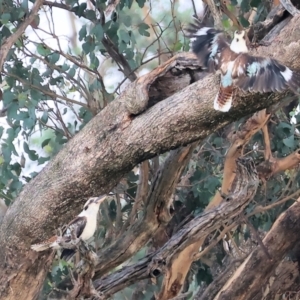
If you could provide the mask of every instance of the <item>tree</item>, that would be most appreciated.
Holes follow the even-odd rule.
[[[1,114],[6,117],[7,125],[2,127],[1,194],[9,207],[0,224],[0,299],[44,299],[107,298],[114,295],[116,299],[130,298],[135,299],[150,298],[155,294],[157,299],[185,298],[202,299],[270,299],[295,294],[299,289],[298,279],[299,204],[299,173],[296,168],[300,161],[297,124],[299,120],[296,97],[289,92],[261,94],[237,94],[233,108],[227,113],[213,111],[212,104],[218,88],[218,75],[205,73],[192,53],[188,52],[188,42],[182,34],[182,21],[189,22],[191,13],[179,15],[178,2],[171,1],[167,11],[152,12],[163,2],[130,1],[52,2],[38,0],[34,3],[1,2],[1,47],[0,51],[1,83],[3,108]],[[217,26],[232,31],[235,27],[249,26],[249,38],[264,43],[253,50],[254,55],[272,56],[295,70],[300,69],[299,16],[297,9],[289,1],[271,8],[269,1],[242,1],[239,8],[229,10],[230,3],[207,1],[206,19],[212,18]],[[116,193],[115,199],[103,204],[99,227],[94,243],[98,255],[95,264],[86,269],[71,268],[64,261],[57,261],[51,251],[40,254],[30,250],[30,245],[50,237],[56,229],[67,223],[79,212],[87,198],[112,191]],[[73,29],[81,43],[77,44],[74,37],[64,49],[61,37],[53,25],[54,16],[61,10],[68,11],[75,20],[82,22],[80,30]],[[107,69],[117,67],[125,77],[112,89],[105,80]],[[24,159],[42,164],[50,160],[39,174],[24,175]],[[48,32],[39,23],[47,19]],[[145,66],[149,70],[146,75],[138,74]],[[29,29],[35,34],[39,42],[29,34]],[[22,149],[17,148],[18,139],[22,141]],[[48,37],[57,42],[54,47]],[[48,38],[40,36],[43,31]]]

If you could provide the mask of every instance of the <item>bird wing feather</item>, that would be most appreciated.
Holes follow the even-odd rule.
[[[67,242],[70,240],[71,240],[71,233],[74,229],[75,230],[74,232],[77,238],[79,238],[81,235],[86,225],[87,219],[85,216],[78,216],[70,222],[67,226],[63,235],[66,239],[70,239],[68,240],[64,240]]]
[[[219,68],[220,60],[220,53],[225,49],[230,47],[227,41],[223,31],[215,29],[211,27],[207,27],[198,21],[200,20],[195,19],[195,23],[189,25],[189,27],[185,29],[185,35],[191,39],[191,47],[192,51],[196,54],[200,64],[200,66],[206,68],[210,72],[212,72]]]
[[[242,90],[246,91],[255,92],[271,92],[282,91],[290,87],[295,92],[300,85],[300,76],[291,70],[274,59],[261,57],[257,57],[246,54],[240,54],[238,58],[235,60],[235,64],[233,68],[232,75],[235,85]]]

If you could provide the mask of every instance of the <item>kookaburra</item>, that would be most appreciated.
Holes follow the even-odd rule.
[[[191,45],[192,51],[196,54],[201,66],[209,72],[220,70],[221,74],[221,79],[219,91],[214,100],[214,109],[226,112],[231,108],[234,89],[238,88],[244,91],[265,93],[263,92],[269,92],[282,91],[289,88],[296,93],[300,85],[300,75],[294,71],[283,65],[274,59],[263,57],[258,57],[247,54],[248,50],[245,31],[235,31],[231,44],[228,43],[223,32],[210,27],[204,27],[197,18],[195,23],[186,28],[186,35],[191,38]]]
[[[60,243],[69,243],[74,236],[82,241],[86,241],[91,238],[94,234],[96,229],[97,223],[97,215],[100,205],[109,195],[102,195],[102,196],[89,199],[85,204],[82,212],[67,225],[61,236],[56,235],[41,243],[32,245],[31,249],[38,252],[46,250],[50,248],[55,249],[61,248]],[[76,250],[70,249],[63,249],[61,256],[61,258],[66,259],[66,260],[72,257]]]

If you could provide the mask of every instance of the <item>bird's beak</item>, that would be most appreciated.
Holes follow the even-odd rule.
[[[106,195],[102,195],[98,197],[93,201],[97,204],[103,203],[102,202],[109,197],[109,195],[105,194]]]

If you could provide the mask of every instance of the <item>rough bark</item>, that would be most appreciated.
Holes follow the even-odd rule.
[[[280,216],[275,222],[263,241],[272,259],[268,259],[264,251],[261,247],[257,247],[246,259],[233,275],[222,288],[214,299],[216,300],[220,299],[224,300],[231,299],[239,299],[243,300],[250,299],[262,299],[264,291],[261,287],[266,284],[287,251],[292,250],[299,240],[300,236],[300,197],[292,206],[283,213]]]
[[[168,68],[154,70],[154,80],[145,88],[146,76],[134,83],[135,88],[131,90],[131,95],[124,93],[96,116],[81,132],[76,135],[44,169],[37,177],[27,184],[6,214],[0,227],[0,293],[1,299],[13,299],[21,293],[23,298],[34,299],[41,287],[52,259],[48,252],[40,256],[30,251],[30,245],[50,236],[55,228],[66,223],[77,213],[87,197],[94,196],[110,190],[120,179],[125,174],[137,164],[156,155],[204,138],[222,126],[279,101],[290,92],[280,94],[248,95],[236,98],[233,109],[228,113],[224,114],[213,110],[212,103],[216,93],[218,84],[217,76],[211,75],[189,86],[197,77],[195,70],[195,58],[190,54],[182,53],[165,64],[176,64]],[[270,47],[258,49],[257,54],[262,53],[279,59],[293,68],[300,68],[300,19],[296,16],[272,43]],[[149,91],[149,100],[146,107],[146,111],[126,122],[129,113],[125,104],[128,98],[136,98],[135,90]],[[110,253],[118,253],[117,247],[128,248],[125,241],[117,244],[114,249],[110,248]],[[117,254],[106,257],[105,264],[113,265]]]

